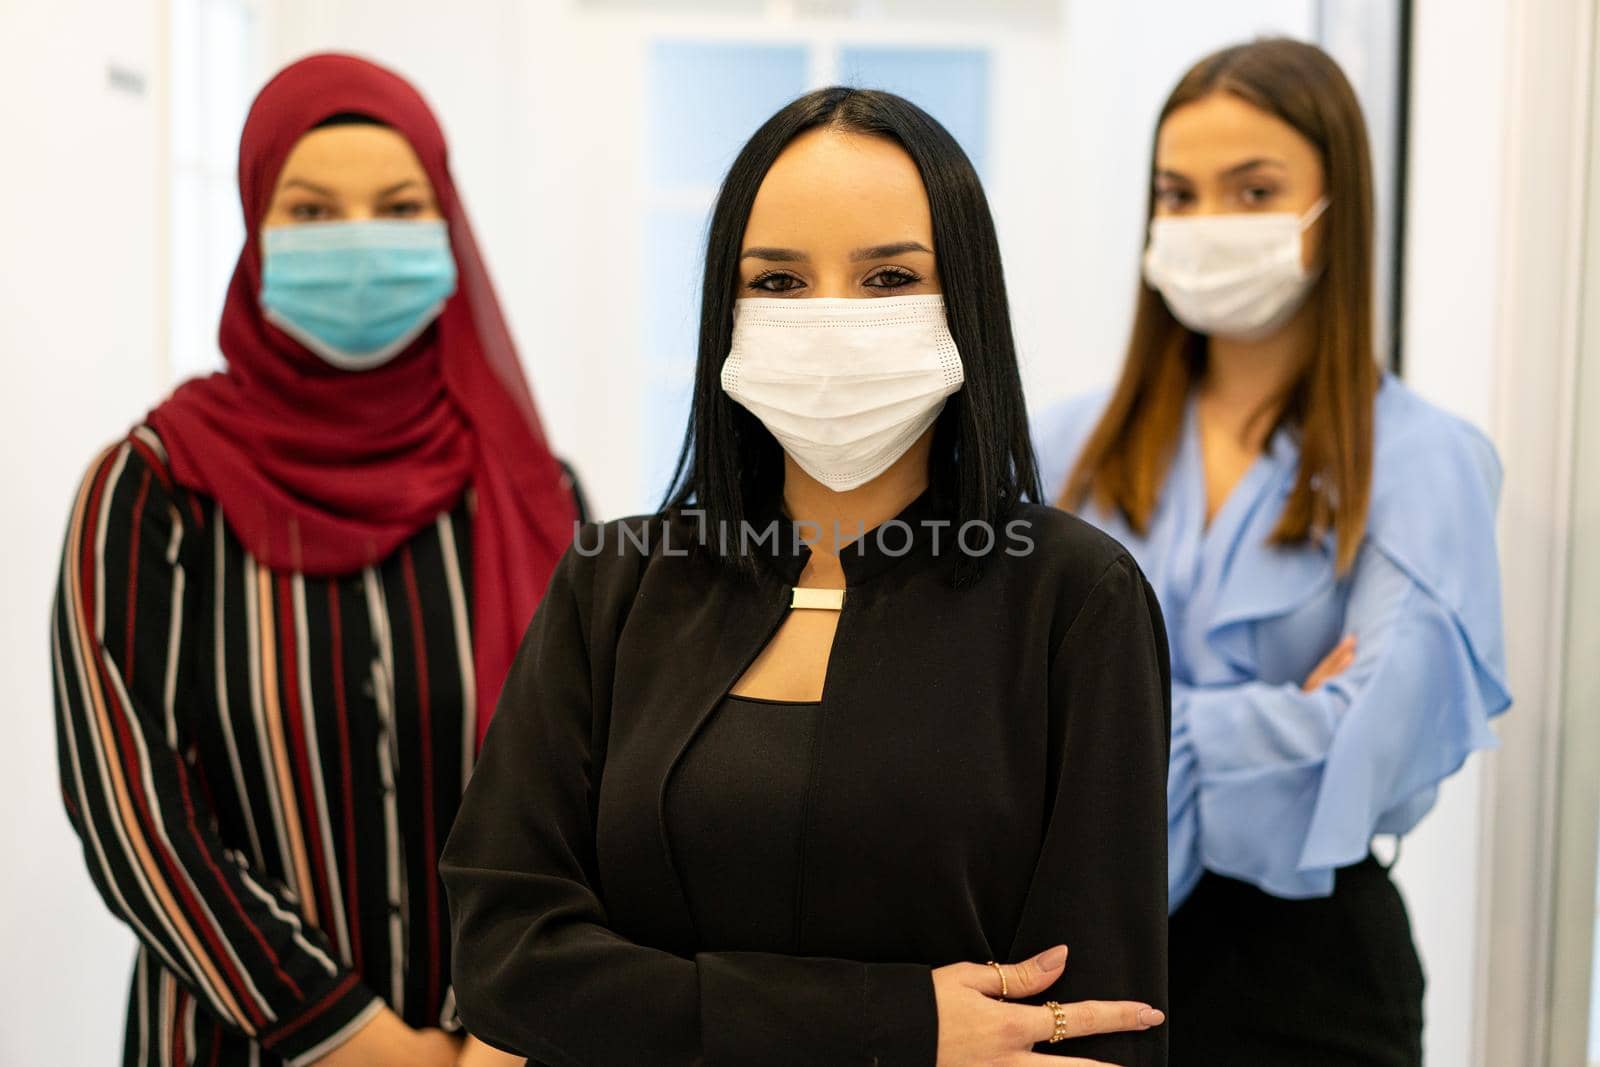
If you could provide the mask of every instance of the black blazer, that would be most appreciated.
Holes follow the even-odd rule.
[[[687,519],[637,518],[583,528],[557,569],[512,670],[440,865],[452,912],[455,993],[465,1026],[490,1043],[547,1065],[933,1065],[938,1035],[930,968],[961,961],[1017,961],[1062,942],[1071,956],[1050,1000],[1131,999],[1166,1007],[1166,783],[1170,714],[1168,648],[1156,600],[1135,563],[1115,542],[1063,511],[1021,505],[971,585],[955,588],[956,540],[931,492],[841,554],[848,590],[827,670],[803,858],[802,956],[700,950],[662,815],[668,780],[697,729],[780,626],[809,551],[787,533],[762,546],[757,580],[688,547],[696,531]],[[1039,1050],[1126,1065],[1165,1065],[1167,1040],[1164,1029],[1038,1045]]]

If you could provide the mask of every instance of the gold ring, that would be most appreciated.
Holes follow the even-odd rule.
[[[999,978],[1001,989],[998,999],[1005,1000],[1008,996],[1008,987],[1007,980],[1002,965],[995,961],[990,960],[988,965],[994,968]]]
[[[1069,1031],[1066,1007],[1060,1003],[1052,1001],[1048,1001],[1043,1005],[1052,1012],[1054,1023],[1054,1030],[1048,1041],[1052,1043],[1057,1043],[1069,1037]]]

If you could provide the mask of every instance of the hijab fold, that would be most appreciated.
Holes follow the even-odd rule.
[[[351,55],[321,54],[294,63],[274,77],[254,100],[241,137],[238,176],[246,238],[225,299],[219,338],[227,369],[183,384],[147,417],[166,447],[177,483],[216,499],[229,525],[256,560],[271,568],[327,577],[353,573],[386,558],[472,490],[472,603],[477,735],[480,743],[521,636],[573,531],[574,503],[543,432],[507,327],[449,170],[443,133],[423,97],[397,74]],[[375,369],[353,372],[333,368],[265,319],[258,302],[261,282],[260,228],[284,162],[299,139],[326,119],[347,111],[362,114],[397,131],[414,147],[449,230],[459,284],[438,318],[401,356]]]

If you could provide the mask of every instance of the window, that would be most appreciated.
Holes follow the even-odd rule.
[[[902,47],[841,47],[838,65],[842,84],[888,90],[910,99],[932,115],[955,137],[981,174],[986,170],[988,141],[989,57],[987,51],[972,49]]]
[[[168,311],[170,326],[170,366],[174,380],[215,370],[222,365],[216,339],[223,299],[244,238],[235,177],[238,140],[257,79],[258,15],[251,0],[172,0],[170,7],[170,146]]]
[[[645,497],[654,504],[666,490],[677,454],[663,444],[680,440],[687,422],[696,357],[700,279],[706,229],[717,186],[739,148],[767,117],[806,88],[808,57],[804,46],[658,41],[651,50],[648,89],[650,94],[647,211],[642,292],[647,304],[642,320],[645,361],[642,473]]]

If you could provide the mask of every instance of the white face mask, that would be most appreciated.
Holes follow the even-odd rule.
[[[1161,293],[1170,311],[1183,325],[1198,333],[1245,341],[1264,339],[1285,325],[1300,308],[1320,274],[1302,267],[1302,235],[1329,205],[1323,197],[1303,216],[1285,213],[1153,218],[1142,268],[1146,282]]]
[[[959,389],[965,380],[960,356],[947,326],[942,295],[852,299],[814,298],[748,298],[735,301],[732,347],[720,374],[724,392],[758,417],[797,464],[820,483],[840,492],[868,483],[897,461],[936,420],[947,397]]]

